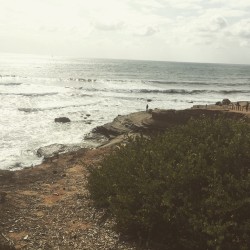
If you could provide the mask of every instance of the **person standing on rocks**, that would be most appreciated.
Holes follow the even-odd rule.
[[[238,110],[239,112],[240,108],[240,103],[238,101],[236,104],[236,110]]]
[[[148,112],[148,109],[149,107],[147,103],[146,108],[146,112]]]
[[[247,101],[246,105],[245,109],[246,107],[246,112],[248,112],[249,106],[249,101],[248,103]]]

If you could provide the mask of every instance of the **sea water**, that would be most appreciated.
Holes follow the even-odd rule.
[[[37,164],[41,162],[41,158],[37,156],[36,152],[38,148],[56,143],[65,144],[80,143],[84,142],[84,136],[97,126],[112,121],[116,116],[144,110],[148,104],[149,108],[178,109],[189,108],[194,105],[205,104],[211,104],[228,97],[232,101],[241,101],[250,100],[250,65],[205,64],[195,63],[120,60],[69,58],[46,56],[1,54],[0,59],[0,169],[14,169]],[[62,116],[70,118],[71,122],[66,124],[55,123],[54,119]]]

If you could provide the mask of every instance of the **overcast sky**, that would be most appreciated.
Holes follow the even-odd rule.
[[[0,52],[19,53],[24,53],[92,58],[112,58],[181,61],[236,63],[245,63],[250,64],[250,0],[0,0]]]

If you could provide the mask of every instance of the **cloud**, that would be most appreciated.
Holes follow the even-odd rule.
[[[160,31],[159,30],[159,29],[149,26],[145,28],[143,28],[140,30],[134,33],[134,35],[142,37],[148,37],[152,36]]]
[[[128,4],[137,6],[137,7],[141,8],[145,8],[158,9],[164,7],[164,3],[162,1],[156,0],[143,0],[143,4],[141,0],[127,0]]]
[[[145,33],[144,32],[144,36],[151,36],[158,32],[158,30],[152,27],[147,27],[147,29]]]
[[[194,45],[200,44],[207,45],[217,44],[219,40],[223,37],[227,29],[228,25],[228,21],[224,17],[220,16],[209,16],[205,15],[186,17],[177,17],[175,24],[170,25],[173,28],[166,33],[167,40],[168,39],[170,44],[178,44],[181,46],[186,46],[187,44]]]
[[[194,10],[198,10],[202,8],[202,0],[158,0],[160,1],[166,5],[176,9],[184,9],[188,10],[192,9]]]
[[[211,24],[214,28],[216,30],[220,30],[226,27],[227,27],[228,24],[225,18],[223,17],[218,16],[213,18],[212,17]]]
[[[239,48],[249,46],[250,34],[250,0],[244,0],[119,0],[107,0],[103,1],[97,0],[76,0],[72,1],[64,0],[0,0],[0,36],[5,42],[1,39],[1,45],[4,44],[6,50],[10,48],[8,41],[15,41],[12,47],[16,46],[15,51],[35,51],[47,44],[43,49],[71,55],[73,50],[75,55],[104,57],[108,55],[116,58],[128,55],[142,58],[148,56],[152,59],[157,57],[168,60],[168,55],[178,55],[182,50],[183,56],[187,54],[195,59],[201,47],[211,51],[218,47],[229,48],[233,51]],[[140,53],[136,53],[137,49]]]
[[[228,33],[230,35],[238,42],[241,47],[250,47],[250,18],[246,18],[248,19],[243,19],[233,25]]]
[[[103,23],[105,22],[100,23],[100,22],[94,24],[95,28],[102,31],[115,31],[120,30],[124,28],[124,24],[121,20],[120,22],[108,23]]]
[[[238,35],[241,38],[246,39],[250,39],[250,19],[244,19],[246,20],[242,20],[235,25],[234,28],[234,34]]]
[[[225,18],[220,16],[216,16],[208,19],[204,18],[198,18],[197,23],[197,30],[201,32],[218,32],[226,27],[227,27],[228,24]]]
[[[218,4],[224,6],[225,6],[225,5],[229,7],[229,8],[238,9],[245,8],[243,9],[250,7],[250,3],[249,0],[236,0],[238,1],[234,0],[210,0],[210,3],[213,4]]]

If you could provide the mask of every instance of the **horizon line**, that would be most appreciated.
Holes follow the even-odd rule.
[[[109,57],[111,58],[97,57],[93,57],[73,56],[66,55],[42,54],[29,53],[17,52],[1,52],[0,50],[0,55],[3,54],[7,55],[24,56],[28,56],[45,57],[49,57],[47,58],[53,57],[69,59],[74,59],[93,60],[112,60],[131,61],[137,61],[156,62],[176,63],[185,63],[204,64],[211,64],[230,65],[243,65],[250,66],[250,63],[238,63],[218,62],[198,61],[191,61],[179,60],[181,61],[162,59],[145,59],[125,58],[117,58]]]

